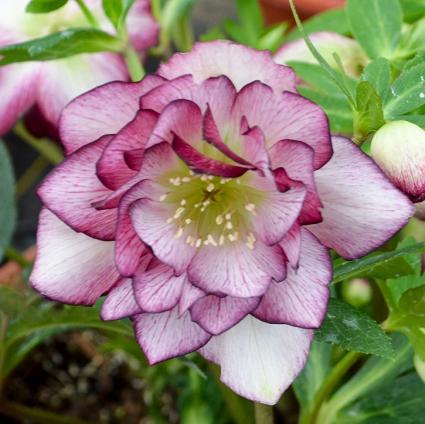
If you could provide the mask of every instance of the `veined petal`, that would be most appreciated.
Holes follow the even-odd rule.
[[[143,52],[157,44],[159,33],[159,25],[155,20],[152,14],[150,2],[149,0],[136,0],[130,10],[126,19],[126,23],[131,43],[136,50],[140,52]]]
[[[244,115],[251,127],[258,126],[262,131],[265,137],[266,145],[270,148],[278,141],[286,139],[299,140],[310,146],[314,151],[314,165],[316,170],[324,165],[332,155],[332,150],[328,120],[325,113],[319,106],[299,95],[289,92],[276,96],[271,88],[259,81],[255,81],[242,89],[238,94],[232,110],[232,121],[239,123]]]
[[[333,143],[334,155],[329,163],[321,169],[315,172],[316,185],[323,205],[322,214],[323,222],[309,226],[309,230],[315,234],[324,245],[334,248],[341,256],[347,259],[353,259],[367,254],[381,245],[405,225],[414,212],[414,207],[404,195],[390,183],[387,178],[371,159],[349,140],[341,137],[333,137]]]
[[[184,355],[198,349],[206,343],[212,336],[203,330],[200,326],[191,320],[189,310],[182,315],[179,315],[177,306],[173,310],[160,313],[145,313],[134,316],[134,323],[137,339],[148,360],[150,365],[178,356]]]
[[[168,62],[161,65],[158,74],[166,78],[171,79],[188,74],[193,75],[195,82],[198,83],[211,77],[226,75],[232,82],[238,90],[255,80],[260,80],[271,86],[276,93],[287,91],[296,92],[295,76],[293,71],[289,67],[276,65],[269,52],[255,50],[248,47],[221,40],[217,40],[212,42],[196,43],[189,53],[174,54]]]
[[[113,258],[114,242],[100,241],[74,231],[60,220],[52,213],[44,208],[40,215],[38,234],[38,249],[36,261],[30,279],[32,286],[43,295],[63,303],[89,305],[94,304],[99,297],[113,287],[119,278]]]
[[[295,223],[293,226],[279,243],[288,259],[289,263],[293,268],[297,268],[299,264],[299,260],[301,247],[301,229],[299,224]]]
[[[67,154],[71,153],[80,147],[93,141],[106,134],[115,134],[124,126],[133,119],[138,110],[139,98],[153,88],[163,83],[164,79],[155,75],[151,75],[144,78],[141,82],[137,83],[113,82],[96,88],[76,98],[63,110],[60,121],[60,131],[61,139],[65,147]]]
[[[208,359],[215,362],[221,366],[221,380],[238,394],[254,401],[272,405],[276,403],[282,394],[290,385],[302,369],[306,360],[313,335],[313,331],[289,326],[268,324],[251,317],[247,317],[238,324],[219,336],[214,336],[199,352]]]
[[[192,319],[208,332],[213,335],[217,335],[222,333],[235,325],[258,306],[260,299],[259,297],[247,298],[240,298],[229,296],[221,297],[213,295],[209,295],[199,299],[191,306],[190,311]]]
[[[77,232],[83,232],[89,236],[103,240],[113,240],[115,236],[115,229],[117,217],[117,211],[113,209],[97,210],[92,204],[103,199],[112,193],[97,179],[95,166],[111,136],[106,136],[81,148],[72,154],[62,163],[50,173],[38,190],[38,194],[47,208],[56,214],[62,220]]]
[[[238,297],[251,297],[260,296],[265,293],[272,279],[279,281],[284,280],[286,269],[283,254],[279,246],[270,247],[258,240],[252,250],[242,242],[229,243],[219,247],[203,246],[190,263],[188,270],[189,279],[193,284],[209,293],[220,295],[228,295]]]
[[[321,324],[326,312],[329,293],[328,285],[332,277],[332,265],[328,249],[321,244],[307,229],[301,227],[301,249],[298,269],[288,266],[286,279],[280,283],[273,282],[263,297],[253,315],[264,321],[275,324],[287,324],[305,328],[318,328]]]
[[[110,291],[106,297],[101,309],[101,318],[104,320],[116,320],[133,316],[142,312],[141,308],[137,303],[134,296],[132,284],[132,279],[120,279],[115,286]]]

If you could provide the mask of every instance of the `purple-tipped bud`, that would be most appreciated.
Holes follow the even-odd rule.
[[[425,131],[415,124],[405,121],[395,121],[385,125],[379,129],[373,138],[371,145],[371,153],[373,158],[393,183],[396,186],[409,196],[412,201],[417,202],[425,200]]]

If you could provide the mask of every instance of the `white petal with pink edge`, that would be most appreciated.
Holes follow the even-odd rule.
[[[203,356],[221,366],[221,380],[238,394],[254,401],[272,405],[277,403],[283,392],[289,387],[303,367],[306,360],[313,335],[313,331],[289,326],[282,324],[268,324],[248,316],[237,325],[219,336],[215,336],[199,351]]]
[[[177,306],[173,310],[160,313],[144,313],[133,317],[136,334],[137,339],[148,360],[150,365],[175,357],[187,354],[202,347],[212,336],[203,330],[200,326],[191,320],[189,310],[182,315],[179,314]]]
[[[100,241],[74,231],[60,220],[50,211],[43,209],[40,215],[38,234],[38,249],[36,261],[30,279],[32,286],[38,291],[49,298],[65,303],[92,305],[104,293],[114,286],[119,278],[113,258],[114,246],[113,242]]]
[[[347,259],[354,259],[369,253],[384,243],[405,225],[414,212],[414,207],[407,198],[399,190],[394,187],[374,162],[349,140],[341,137],[332,137],[334,154],[331,160],[322,168],[314,173],[319,196],[323,205],[322,214],[323,222],[309,226],[309,230],[315,234],[324,245],[334,248],[341,256]]]
[[[287,324],[305,328],[317,328],[321,325],[326,311],[329,294],[328,286],[332,277],[332,265],[328,249],[321,244],[307,229],[301,227],[301,249],[298,269],[288,266],[286,279],[280,283],[273,282],[264,296],[254,314],[257,318],[270,323]]]

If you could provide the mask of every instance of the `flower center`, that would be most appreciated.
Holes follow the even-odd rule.
[[[167,220],[167,224],[176,224],[175,238],[185,237],[186,243],[194,247],[209,246],[215,247],[240,241],[245,243],[248,248],[255,249],[256,238],[252,230],[252,221],[257,213],[257,206],[263,197],[261,192],[249,186],[249,176],[245,175],[235,179],[224,178],[208,175],[198,175],[190,171],[186,173],[176,174],[167,177],[165,184],[170,190],[160,198],[160,202],[166,202],[172,205],[172,212]]]

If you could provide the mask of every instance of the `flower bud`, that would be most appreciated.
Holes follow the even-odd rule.
[[[415,124],[405,121],[395,121],[385,125],[377,131],[372,140],[371,147],[371,155],[376,162],[393,183],[397,187],[410,197],[413,202],[419,202],[425,199],[425,131]]]
[[[359,278],[357,278],[352,280],[344,282],[342,286],[342,293],[343,297],[347,302],[356,307],[361,307],[367,304],[371,301],[372,297],[372,289],[368,280]]]

